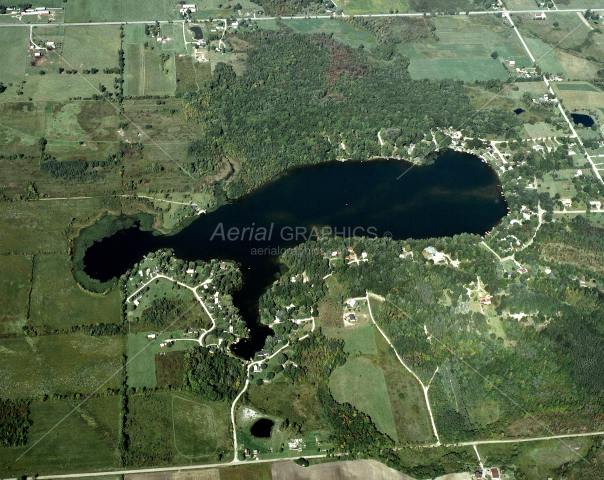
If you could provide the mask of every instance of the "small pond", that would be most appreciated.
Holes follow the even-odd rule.
[[[250,432],[254,437],[261,438],[270,438],[271,434],[272,427],[274,426],[274,421],[264,418],[255,422],[251,427]]]
[[[200,27],[196,26],[193,26],[189,29],[193,32],[195,41],[196,40],[200,40],[203,39],[203,33]]]
[[[572,113],[571,116],[572,119],[575,124],[581,124],[585,127],[590,127],[594,124],[594,120],[589,115]]]
[[[517,108],[519,109],[514,110],[514,113],[517,115],[519,115],[525,111],[525,110],[521,108]]]

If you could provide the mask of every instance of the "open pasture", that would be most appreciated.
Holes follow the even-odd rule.
[[[31,290],[32,270],[32,257],[28,255],[4,255],[0,257],[0,334],[11,333],[21,333],[22,329],[25,323],[29,309],[29,295]]]
[[[333,38],[342,44],[350,46],[354,48],[358,48],[362,45],[366,48],[372,49],[378,44],[374,36],[366,30],[357,28],[349,23],[336,20],[324,19],[297,19],[295,20],[287,21],[286,25],[298,32],[306,34],[318,34],[323,33],[327,35],[333,34]]]
[[[347,360],[346,364],[335,369],[329,379],[330,390],[335,400],[341,403],[348,402],[364,413],[368,414],[380,432],[388,434],[394,441],[398,439],[394,418],[384,377],[383,371],[367,358],[363,357],[354,357]]]
[[[67,254],[69,246],[66,238],[62,232],[68,225],[72,218],[86,218],[97,213],[101,204],[100,199],[81,199],[79,200],[68,200],[53,202],[49,201],[2,203],[0,207],[0,223],[2,231],[0,238],[0,253],[62,253]]]
[[[520,471],[528,478],[541,478],[556,477],[556,469],[564,463],[579,461],[586,455],[592,441],[590,438],[570,438],[563,441],[557,440],[521,443],[517,444],[483,445],[477,447],[481,458],[487,458],[490,463],[503,465],[509,462],[510,457],[515,456],[514,462]]]
[[[422,390],[418,382],[400,363],[395,355],[394,351],[386,342],[381,334],[376,330],[375,335],[378,351],[378,362],[383,373],[394,418],[394,422],[399,442],[428,443],[433,440],[433,435],[429,415]],[[372,298],[372,306],[377,304]]]
[[[6,474],[18,475],[22,472],[53,473],[64,473],[76,471],[90,471],[111,469],[119,467],[118,458],[115,454],[118,434],[118,396],[93,398],[80,405],[81,400],[66,400],[34,403],[30,405],[28,444],[24,447],[4,448],[0,457],[0,466]],[[33,449],[26,450],[36,443]]]
[[[139,388],[144,387],[149,388],[153,388],[157,387],[156,366],[155,356],[163,353],[180,351],[183,352],[191,348],[199,345],[192,336],[190,340],[183,340],[175,341],[173,347],[160,347],[160,343],[168,342],[171,338],[179,338],[183,337],[182,330],[156,334],[156,339],[147,338],[148,333],[136,333],[127,335],[126,350],[126,354],[129,360],[126,368],[128,376],[128,385],[132,387]]]
[[[404,13],[409,11],[409,2],[406,0],[345,0],[338,4],[344,11],[347,14],[383,13],[389,13],[391,10],[400,13]]]
[[[91,393],[98,389],[117,388],[120,380],[118,371],[121,367],[121,357],[124,352],[125,340],[122,336],[107,336],[99,337],[86,335],[73,334],[31,337],[21,337],[0,339],[0,398],[19,398],[55,394]]]
[[[10,82],[19,82],[25,80],[25,71],[29,40],[29,28],[0,28],[0,44],[2,47],[0,50],[0,82],[7,84]]]
[[[428,79],[450,78],[466,81],[497,79],[506,80],[508,75],[501,62],[505,60],[515,60],[518,65],[529,65],[530,61],[517,37],[511,35],[509,27],[505,26],[500,19],[491,16],[477,17],[457,16],[453,17],[437,17],[434,22],[436,29],[434,33],[439,37],[438,42],[404,43],[397,46],[400,52],[409,55],[410,61],[409,71],[414,79]],[[498,59],[491,58],[491,53],[496,51],[499,55]]]
[[[131,452],[134,466],[150,466],[189,463],[195,460],[213,462],[232,456],[232,437],[230,433],[230,415],[229,404],[224,402],[202,402],[192,395],[180,392],[176,395],[161,393],[150,395],[135,395],[130,397],[127,432],[131,441],[129,451]]]
[[[31,300],[30,324],[36,328],[40,328],[44,330],[61,330],[80,325],[93,325],[98,323],[117,324],[121,323],[121,297],[116,288],[103,296],[95,295],[83,290],[76,282],[71,272],[69,255],[37,255],[34,262],[34,276]]]
[[[118,25],[99,25],[94,27],[80,26],[71,26],[65,27],[65,38],[62,55],[65,61],[69,63],[72,69],[74,68],[80,71],[87,69],[95,68],[102,72],[104,68],[113,68],[118,66],[118,51],[120,48],[120,31]],[[90,75],[91,82],[95,78],[94,75]]]

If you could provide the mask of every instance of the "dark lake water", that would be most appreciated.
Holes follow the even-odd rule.
[[[524,109],[520,108],[516,109],[514,111],[515,114],[519,115],[525,111]]]
[[[192,26],[194,27],[190,27],[190,29],[194,34],[194,39],[199,40],[203,39],[203,33],[200,27],[196,26]]]
[[[270,438],[272,429],[274,422],[268,419],[260,419],[253,424],[249,432],[255,437],[260,438]]]
[[[574,123],[577,124],[581,124],[585,127],[591,127],[594,123],[594,121],[592,117],[588,115],[582,114],[571,113],[571,117]]]
[[[103,282],[118,277],[149,252],[162,248],[173,248],[177,257],[187,260],[231,259],[240,263],[244,282],[243,288],[234,294],[234,300],[250,329],[251,338],[238,343],[232,350],[241,357],[250,358],[263,347],[266,337],[272,331],[258,323],[258,299],[279,273],[278,251],[302,243],[311,237],[312,227],[328,225],[340,236],[391,237],[395,239],[441,237],[464,233],[485,234],[507,213],[507,204],[502,194],[497,174],[476,156],[449,151],[437,157],[433,164],[409,169],[410,163],[394,160],[379,160],[360,162],[334,162],[296,169],[242,199],[200,217],[172,236],[157,235],[134,228],[123,230],[92,245],[84,255],[85,273]],[[267,233],[263,237],[261,228],[265,228]]]

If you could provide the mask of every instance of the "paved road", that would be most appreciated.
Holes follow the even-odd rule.
[[[26,23],[4,24],[0,25],[0,28],[18,27],[45,26],[88,26],[111,25],[138,24],[153,24],[157,20],[148,20],[146,21],[124,21],[102,22],[47,23],[43,24],[32,24]],[[329,19],[333,17],[329,15],[311,15],[313,16],[299,15],[301,16],[267,17],[238,17],[238,19],[245,20],[264,21],[280,19],[284,21],[288,20],[309,19]],[[586,11],[588,7],[580,9],[546,10],[539,9],[529,10],[505,10],[510,14],[537,13],[541,13],[545,12],[547,15],[559,13],[570,13],[574,12],[579,13]],[[405,13],[393,14],[385,13],[383,14],[365,14],[353,15],[356,17],[420,17],[427,14],[421,13]],[[474,11],[467,14],[472,15],[491,15],[503,12],[501,11]],[[186,20],[161,20],[159,24],[176,23],[184,23]],[[591,10],[595,12],[604,12],[604,8],[597,9],[593,8]],[[205,22],[210,21],[207,19],[200,19],[195,22]],[[343,14],[340,18],[348,18],[351,16]],[[461,16],[466,13],[460,13]]]

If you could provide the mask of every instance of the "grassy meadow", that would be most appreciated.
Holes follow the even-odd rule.
[[[25,71],[28,52],[28,46],[29,32],[27,28],[0,28],[0,43],[3,47],[0,51],[0,82],[7,84],[10,82],[19,82],[25,80]]]
[[[118,66],[118,52],[121,43],[120,38],[120,30],[118,25],[99,25],[94,27],[78,26],[71,26],[65,27],[65,37],[62,56],[74,68],[80,71],[86,69],[95,68],[102,72],[103,68],[113,68]]]
[[[0,257],[0,334],[15,333],[22,333],[22,327],[25,326],[29,310],[29,298],[31,290],[32,272],[32,256],[28,255],[4,255]]]
[[[346,364],[335,369],[329,380],[329,388],[335,400],[341,403],[350,403],[359,410],[369,415],[379,430],[391,437],[394,441],[398,441],[394,418],[383,373],[381,369],[366,357],[354,357],[347,360]]]
[[[406,13],[409,9],[409,2],[406,0],[343,0],[342,3],[338,2],[338,4],[346,14],[383,13],[389,13],[391,10],[400,13]]]
[[[129,450],[133,455],[133,466],[159,466],[175,463],[180,464],[194,462],[213,462],[230,459],[232,454],[232,438],[230,432],[230,415],[229,404],[224,402],[200,402],[194,397],[185,393],[174,395],[167,393],[130,396],[127,430],[130,440]]]
[[[433,435],[429,415],[421,387],[415,378],[400,364],[393,350],[386,342],[380,333],[376,332],[375,337],[378,350],[378,363],[382,370],[390,402],[399,443],[407,442],[416,443],[428,443],[432,441]],[[375,303],[372,299],[372,308]]]
[[[25,472],[29,474],[55,474],[64,472],[106,470],[119,467],[119,462],[115,452],[118,434],[118,396],[109,397],[91,398],[82,404],[76,400],[51,401],[31,404],[29,419],[31,423],[28,436],[28,445],[24,447],[3,448],[0,457],[0,467],[6,474],[19,475]]]
[[[119,385],[120,375],[115,373],[121,368],[121,359],[125,346],[125,339],[120,336],[109,336],[97,337],[73,334],[71,335],[51,335],[47,336],[4,338],[0,340],[0,398],[24,398],[42,395],[59,394],[64,395],[78,393],[87,394],[99,390],[114,389]]]
[[[118,291],[114,289],[104,296],[94,295],[82,289],[76,282],[71,272],[70,263],[70,257],[66,255],[38,255],[35,259],[33,272],[34,278],[31,299],[30,325],[47,330],[60,330],[79,325],[93,325],[99,323],[121,323],[122,314],[121,297]]]
[[[410,62],[409,71],[413,79],[431,79],[448,78],[466,81],[497,79],[506,80],[509,76],[500,62],[507,60],[515,60],[518,65],[529,65],[530,61],[517,37],[500,19],[492,16],[470,16],[461,15],[450,17],[437,17],[434,21],[435,31],[438,41],[427,39],[419,43],[402,43],[397,47],[400,52],[409,56]],[[498,51],[499,58],[495,60],[490,56],[493,51]]]

